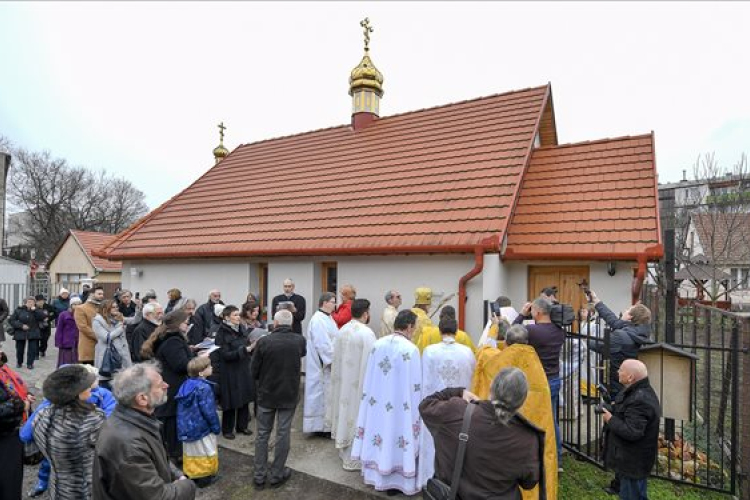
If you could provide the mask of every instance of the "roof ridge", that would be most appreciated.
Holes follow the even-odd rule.
[[[606,142],[620,141],[625,140],[633,139],[652,138],[652,133],[643,133],[645,134],[633,135],[628,135],[616,137],[607,137],[593,140],[576,142],[559,144],[557,145],[543,146],[535,149],[534,151],[547,151],[556,149],[589,145],[598,144]]]
[[[474,98],[461,100],[439,105],[421,108],[385,116],[379,117],[378,122],[391,118],[400,117],[412,114],[444,108],[503,96],[543,89],[547,88],[548,84],[539,86],[530,87],[482,96]],[[351,124],[341,124],[302,132],[276,136],[247,143],[240,144],[235,150],[247,146],[253,146],[270,142],[275,141],[292,138],[343,128],[351,129]]]

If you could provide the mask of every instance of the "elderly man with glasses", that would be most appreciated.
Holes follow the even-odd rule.
[[[398,309],[402,302],[401,293],[395,290],[389,290],[385,295],[386,308],[384,309],[381,320],[381,329],[379,338],[384,336],[394,334],[394,322],[398,313]]]

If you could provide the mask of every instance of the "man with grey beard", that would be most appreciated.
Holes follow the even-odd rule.
[[[178,500],[194,500],[196,493],[196,485],[169,461],[160,434],[160,423],[153,415],[155,408],[166,402],[168,385],[163,381],[157,364],[144,363],[134,365],[117,373],[113,383],[113,393],[119,404],[102,428],[96,446],[93,473],[93,500],[116,500],[168,498]]]

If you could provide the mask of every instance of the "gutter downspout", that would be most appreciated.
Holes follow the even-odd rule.
[[[473,268],[466,274],[459,279],[458,296],[458,328],[465,331],[465,316],[467,296],[466,291],[466,285],[470,280],[482,272],[484,264],[484,255],[485,251],[499,251],[499,241],[498,237],[494,236],[484,240],[474,248],[475,264]]]

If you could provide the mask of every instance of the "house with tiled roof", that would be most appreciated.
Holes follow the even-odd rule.
[[[93,251],[105,245],[114,235],[107,233],[75,230],[71,230],[50,258],[47,264],[47,268],[52,286],[51,293],[57,293],[60,287],[66,288],[73,293],[78,293],[82,283],[87,283],[95,282],[105,287],[105,291],[109,297],[121,283],[122,261],[107,259],[93,254]]]
[[[161,294],[172,286],[202,302],[212,287],[221,289],[225,302],[240,303],[248,291],[257,292],[266,300],[281,291],[282,280],[292,277],[299,293],[308,298],[308,319],[316,307],[319,294],[349,282],[372,303],[372,318],[380,318],[386,290],[399,289],[408,307],[415,287],[431,286],[436,302],[443,299],[457,308],[462,327],[478,338],[487,313],[487,302],[505,294],[519,307],[546,286],[558,285],[561,299],[579,306],[584,298],[578,285],[584,280],[616,309],[630,305],[644,279],[647,263],[662,257],[653,134],[560,145],[558,140],[551,84],[390,116],[379,116],[384,81],[365,48],[365,56],[350,76],[351,122],[340,126],[241,145],[230,152],[219,147],[215,165],[191,185],[99,249],[96,255],[123,262],[123,286],[136,290],[154,288]]]
[[[745,211],[743,206],[724,206],[711,204],[695,210],[691,215],[686,230],[683,266],[676,278],[681,280],[681,296],[705,299],[715,298],[730,301],[733,305],[745,307],[750,303],[750,214]]]

